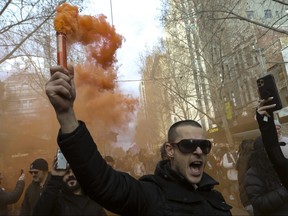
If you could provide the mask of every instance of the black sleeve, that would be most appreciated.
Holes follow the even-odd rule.
[[[288,159],[286,159],[282,152],[280,145],[278,141],[278,137],[274,121],[273,114],[269,115],[272,116],[268,118],[268,121],[264,121],[262,116],[256,112],[257,120],[261,134],[264,145],[267,153],[281,181],[287,190],[288,188]]]
[[[245,180],[245,188],[250,201],[253,207],[259,211],[261,211],[261,215],[269,215],[276,211],[275,210],[285,206],[288,200],[288,193],[285,187],[279,185],[279,187],[273,190],[267,190],[267,185],[265,184],[263,179],[259,178],[259,176],[257,175],[255,170],[252,170],[255,168],[250,168],[247,173]]]
[[[31,187],[31,183],[27,188],[25,192],[25,195],[21,206],[20,213],[19,215],[22,216],[26,215],[30,215],[31,213],[31,208],[29,200],[30,198],[30,192],[29,192]]]
[[[145,210],[145,206],[140,204],[146,203],[148,201],[143,192],[145,190],[140,182],[126,173],[120,172],[115,170],[105,162],[105,161],[98,150],[96,145],[84,122],[80,121],[77,129],[70,134],[61,134],[61,130],[58,135],[58,144],[71,167],[85,194],[108,210],[120,214],[128,214],[132,212],[142,212]]]
[[[21,181],[17,181],[16,185],[13,191],[6,191],[0,190],[0,201],[1,205],[7,205],[15,203],[19,200],[24,190],[25,183],[22,179]]]
[[[37,216],[40,215],[59,215],[59,205],[58,201],[59,199],[62,182],[62,176],[51,176],[51,178],[48,183],[46,188],[44,190],[37,202],[33,210],[33,215]]]

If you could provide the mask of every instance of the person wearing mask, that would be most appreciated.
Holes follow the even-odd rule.
[[[228,145],[226,145],[227,148],[227,152],[223,155],[222,164],[225,169],[226,169],[226,173],[229,192],[229,198],[232,202],[233,200],[238,206],[238,194],[239,190],[238,185],[238,172],[236,168],[236,163],[238,159],[238,154],[236,150]]]
[[[33,209],[43,190],[45,188],[50,177],[50,173],[48,171],[48,164],[46,160],[42,158],[38,158],[31,163],[29,172],[32,176],[32,181],[28,186],[25,192],[25,194],[24,199],[21,206],[20,214],[21,216],[32,215],[32,213]]]
[[[77,120],[73,107],[74,100],[76,95],[73,77],[73,67],[69,66],[68,71],[59,65],[50,69],[52,75],[46,86],[46,93],[55,110],[57,118],[61,128],[58,137],[58,144],[71,167],[85,194],[100,204],[105,208],[120,215],[214,215],[231,215],[230,211],[231,207],[225,201],[221,193],[215,190],[214,186],[218,184],[215,180],[203,171],[206,163],[207,157],[211,149],[211,141],[204,139],[204,131],[200,124],[193,120],[185,120],[174,123],[168,131],[168,139],[165,145],[165,149],[168,159],[158,162],[154,175],[147,175],[142,177],[138,180],[134,178],[126,173],[117,171],[107,164],[98,150],[84,122]]]
[[[37,202],[35,206],[33,211],[33,215],[37,216],[44,215],[50,216],[73,215],[84,215],[107,216],[103,208],[84,194],[71,168],[68,167],[66,170],[59,170],[55,169],[55,162],[51,172],[51,177],[47,184],[47,186],[44,190]]]
[[[15,203],[19,200],[24,190],[25,184],[25,175],[22,171],[19,178],[13,191],[6,191],[4,188],[0,187],[0,216],[5,216],[9,215],[8,210],[8,205]],[[3,176],[1,172],[0,174],[0,185],[1,185],[3,178]]]

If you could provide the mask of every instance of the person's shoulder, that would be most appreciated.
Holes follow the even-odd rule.
[[[147,174],[149,175],[144,175],[138,179],[140,180],[138,181],[147,182],[158,182],[158,177],[156,175],[152,174]]]
[[[40,186],[39,183],[32,181],[28,186],[26,190],[27,190],[27,191]]]
[[[154,185],[156,187],[163,188],[163,186],[167,184],[167,179],[164,177],[153,174],[148,174],[150,175],[145,175],[139,178],[139,181],[145,183],[150,183],[150,186]]]

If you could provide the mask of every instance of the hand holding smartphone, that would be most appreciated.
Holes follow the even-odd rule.
[[[262,77],[258,79],[257,80],[257,85],[259,97],[266,100],[270,97],[273,97],[273,99],[264,104],[267,105],[277,104],[276,105],[276,106],[272,108],[269,109],[269,111],[273,112],[282,109],[282,103],[279,94],[274,77],[273,75],[269,74],[267,75]]]

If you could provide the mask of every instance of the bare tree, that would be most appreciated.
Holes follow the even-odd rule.
[[[165,88],[170,101],[170,109],[173,117],[180,119],[189,118],[200,120],[206,129],[210,128],[215,124],[224,129],[227,141],[232,144],[233,140],[230,128],[238,124],[235,120],[241,117],[242,113],[247,112],[252,115],[257,97],[255,86],[255,79],[264,72],[263,68],[266,68],[266,63],[261,61],[263,53],[259,53],[261,39],[271,46],[279,36],[286,33],[283,23],[286,23],[287,17],[279,2],[267,6],[262,2],[263,7],[279,7],[278,19],[264,19],[257,17],[248,17],[247,9],[247,2],[254,3],[256,1],[244,1],[236,0],[227,2],[222,0],[208,1],[202,0],[186,1],[168,0],[163,2],[162,22],[168,36],[165,40],[161,60],[161,66],[162,78],[157,80],[160,85]]]

